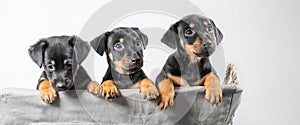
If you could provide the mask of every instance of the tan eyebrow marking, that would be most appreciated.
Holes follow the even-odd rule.
[[[66,58],[63,63],[66,64],[67,64],[68,60]]]
[[[53,60],[52,60],[49,62],[53,65],[55,65],[55,61]]]
[[[124,42],[124,38],[120,38],[119,40],[122,44]]]
[[[204,26],[208,26],[208,22],[206,21],[203,22]]]
[[[138,39],[135,37],[133,37],[133,40],[136,41]]]
[[[192,23],[188,25],[192,28],[196,27],[195,26],[195,25],[196,24]]]

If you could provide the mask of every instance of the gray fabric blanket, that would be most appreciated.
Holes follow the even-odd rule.
[[[52,104],[47,104],[42,101],[39,96],[39,92],[36,90],[12,88],[7,88],[0,90],[0,124],[80,124],[99,124],[103,125],[110,124],[146,124],[153,125],[168,124],[189,125],[193,124],[208,125],[227,125],[231,124],[236,110],[241,100],[241,96],[242,90],[236,85],[225,85],[222,87],[223,91],[223,98],[222,103],[217,106],[216,105],[212,105],[204,99],[204,87],[186,87],[176,88],[176,93],[175,104],[164,112],[159,109],[154,101],[147,101],[142,98],[141,97],[138,89],[132,89],[120,90],[122,96],[111,101],[110,101],[103,98],[94,96],[86,91],[71,91],[59,92],[59,98]]]

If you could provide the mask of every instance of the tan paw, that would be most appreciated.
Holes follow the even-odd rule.
[[[205,92],[205,99],[206,99],[212,104],[219,104],[221,102],[222,98],[222,90],[220,86],[220,83],[217,77],[212,73],[210,74],[206,77],[205,82],[204,84],[206,89]]]
[[[143,99],[144,98],[148,100],[151,100],[156,99],[159,94],[159,93],[156,87],[152,81],[150,79],[146,78],[142,80],[139,84],[140,84],[140,88]]]
[[[212,104],[219,104],[221,102],[222,98],[222,92],[221,88],[208,88],[207,90],[206,88],[205,99],[206,99]]]
[[[53,103],[57,97],[56,91],[53,89],[51,83],[47,80],[45,80],[41,82],[39,88],[40,95],[42,100],[47,103]]]
[[[174,104],[174,97],[175,95],[173,82],[169,79],[166,79],[164,80],[159,83],[160,93],[160,94],[157,100],[158,105],[160,109],[166,109]]]
[[[98,82],[94,81],[90,81],[87,87],[88,92],[89,92],[97,96],[100,96],[101,94],[102,87]]]
[[[119,96],[119,92],[117,88],[112,80],[107,80],[103,82],[101,86],[101,94],[104,98],[105,96],[105,99],[111,99],[115,98]]]

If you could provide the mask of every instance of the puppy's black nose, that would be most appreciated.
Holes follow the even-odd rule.
[[[212,43],[208,42],[202,44],[203,46],[203,47],[207,48],[211,48],[212,47]]]
[[[135,64],[136,63],[141,59],[138,58],[132,58],[131,61],[131,63]]]
[[[57,88],[61,88],[59,89],[64,88],[66,87],[65,83],[61,82],[57,82],[59,83],[56,83]]]
[[[139,62],[140,60],[140,58],[137,52],[136,54],[134,54],[130,60],[130,63],[135,64]]]
[[[56,79],[52,81],[55,81],[56,85],[56,86],[58,89],[59,90],[64,90],[68,89],[69,83],[70,85],[72,81],[70,79],[66,78],[63,80],[59,81]]]
[[[68,90],[67,89],[67,85],[66,87],[65,83],[61,82],[59,82],[56,84],[56,88],[60,91]]]

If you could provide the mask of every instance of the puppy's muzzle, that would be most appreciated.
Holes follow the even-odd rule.
[[[134,54],[132,58],[130,60],[130,64],[132,65],[140,63],[141,59],[138,55],[139,54]]]
[[[208,39],[204,39],[206,40],[202,40],[201,44],[194,44],[194,50],[193,52],[196,56],[201,57],[206,57],[212,54],[214,50],[214,47],[212,41]]]
[[[203,42],[202,45],[205,49],[209,49],[213,47],[212,43],[210,42]]]
[[[65,79],[53,79],[53,83],[59,91],[62,91],[70,89],[70,86],[72,86],[72,80],[68,78],[63,78]]]

